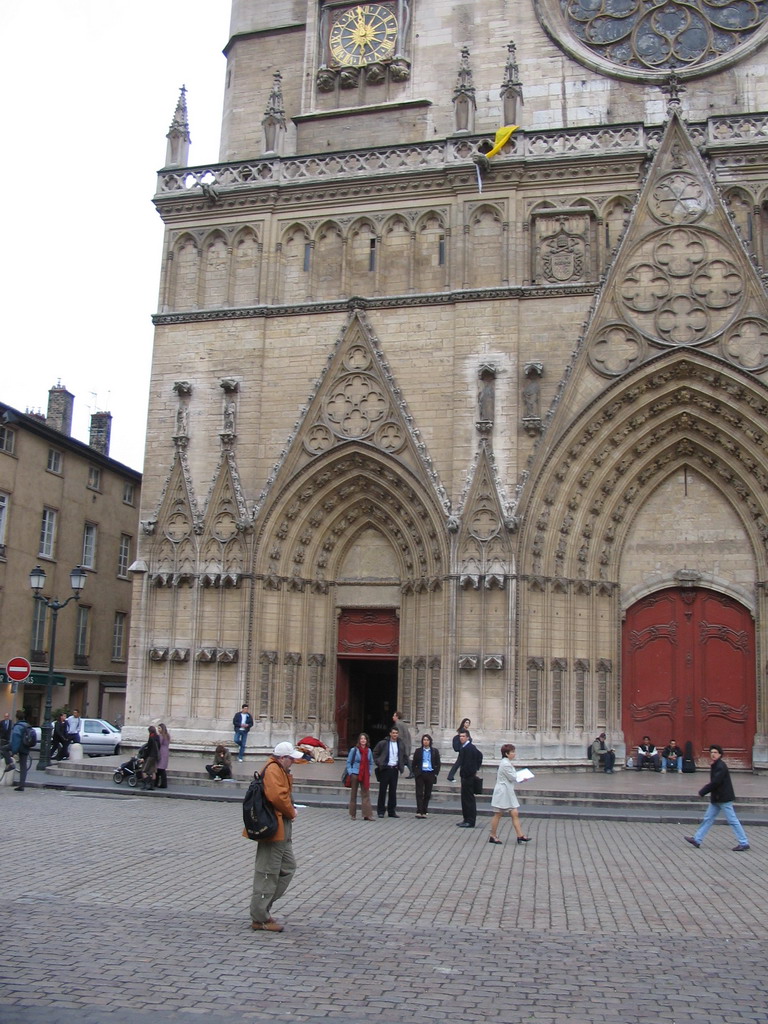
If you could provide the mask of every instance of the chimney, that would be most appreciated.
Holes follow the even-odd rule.
[[[89,446],[105,456],[109,455],[112,416],[110,412],[96,412],[91,415],[90,424],[90,429]]]
[[[60,382],[49,390],[49,398],[46,422],[49,427],[67,436],[71,436],[74,397]]]

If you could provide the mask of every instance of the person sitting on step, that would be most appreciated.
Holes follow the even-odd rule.
[[[671,771],[676,771],[682,774],[683,762],[683,752],[674,739],[671,739],[666,747],[662,750],[661,761],[662,765],[661,772]]]
[[[614,773],[615,753],[607,742],[606,733],[602,731],[591,745],[591,755],[593,771],[603,770],[606,773]],[[602,761],[602,770],[601,767],[601,759]]]
[[[655,747],[648,736],[644,736],[642,741],[638,748],[638,754],[636,768],[639,772],[646,766],[655,771],[661,771],[660,756]]]
[[[214,756],[213,763],[204,765],[209,778],[215,781],[221,781],[232,778],[231,757],[230,753],[224,745],[220,744],[216,747]]]

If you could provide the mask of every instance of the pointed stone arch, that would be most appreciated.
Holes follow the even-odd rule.
[[[350,440],[314,458],[297,471],[280,475],[257,521],[258,530],[253,567],[255,582],[253,619],[254,657],[272,650],[301,653],[307,665],[323,665],[321,677],[311,671],[292,682],[278,672],[262,692],[262,714],[279,707],[282,716],[317,729],[342,729],[349,690],[349,665],[337,658],[341,609],[375,609],[400,623],[400,657],[391,659],[389,685],[405,709],[429,694],[429,706],[440,708],[445,695],[439,669],[444,652],[423,645],[428,623],[445,617],[447,596],[444,585],[449,560],[441,509],[429,484],[387,453]],[[429,677],[411,672],[418,659],[436,666]],[[357,559],[355,570],[349,571],[351,553]]]
[[[313,252],[315,248],[315,241],[311,239],[310,232],[306,224],[295,222],[284,228],[277,246],[279,257],[280,274],[274,289],[276,294],[275,301],[284,303],[302,301],[312,297],[312,276]]]
[[[165,541],[177,544],[193,536],[198,530],[199,517],[197,502],[191,483],[185,453],[177,450],[152,523],[154,524],[155,546]]]
[[[511,532],[512,523],[504,508],[490,444],[482,440],[461,509],[455,549],[457,585],[455,596],[457,621],[461,621],[465,647],[456,652],[457,689],[461,692],[465,710],[477,714],[480,708],[503,729],[511,728],[511,701],[514,666],[513,646],[508,624],[512,620],[516,596],[514,583],[515,563]]]
[[[231,250],[224,232],[219,229],[214,229],[205,238],[202,247],[202,282],[201,295],[203,308],[218,308],[227,305]]]
[[[380,256],[378,252],[379,236],[376,225],[369,217],[359,217],[351,224],[346,235],[346,260],[344,293],[356,295],[372,295],[376,293]]]
[[[381,244],[379,258],[377,291],[381,294],[404,294],[411,290],[413,253],[413,237],[409,223],[400,213],[387,219],[381,230]]]
[[[201,554],[200,571],[220,578],[226,574],[236,577],[235,583],[247,570],[249,559],[244,535],[251,532],[250,520],[237,470],[234,453],[229,449],[223,452],[205,506],[200,525],[201,543]]]
[[[351,541],[368,524],[389,541],[399,560],[399,584],[407,587],[432,589],[441,586],[448,562],[441,513],[429,492],[413,475],[384,455],[351,443],[316,459],[291,481],[265,511],[259,532],[254,573],[266,581],[300,579],[310,584],[335,582],[339,564]]]
[[[169,257],[171,262],[168,304],[169,308],[176,311],[187,311],[197,309],[199,305],[200,263],[201,252],[196,239],[190,232],[184,232],[175,241]]]
[[[345,245],[343,231],[336,221],[326,220],[317,229],[314,239],[312,282],[312,294],[315,299],[337,298],[343,293],[344,283],[344,257]]]
[[[459,578],[459,586],[463,589],[495,588],[504,589],[508,579],[515,571],[514,554],[509,532],[509,520],[498,492],[495,469],[488,445],[483,443],[475,466],[461,513],[461,524],[458,535],[457,551]]]
[[[612,197],[605,202],[602,215],[602,241],[603,260],[601,265],[605,268],[616,249],[626,229],[632,207],[632,200],[623,194]]]
[[[482,202],[473,205],[468,211],[466,226],[467,242],[465,257],[465,275],[467,287],[490,287],[503,285],[506,271],[506,262],[504,249],[505,235],[505,213],[499,205],[489,202]]]
[[[768,443],[753,424],[768,413],[768,393],[763,385],[745,373],[738,373],[703,353],[687,352],[661,357],[608,390],[579,417],[549,453],[545,465],[532,486],[523,513],[522,558],[525,572],[533,576],[616,583],[618,576],[618,555],[623,537],[643,495],[678,468],[690,463],[728,497],[741,519],[754,547],[758,576],[765,579],[768,568],[768,518],[765,513],[768,476],[762,469],[768,454]]]
[[[387,362],[366,315],[361,309],[354,309],[349,315],[326,365],[273,473],[257,503],[254,515],[258,516],[266,498],[282,480],[289,480],[310,462],[350,442],[357,442],[363,447],[392,459],[428,487],[446,517],[450,511],[450,502],[434,468],[425,443]]]
[[[379,525],[368,520],[360,523],[356,530],[348,531],[348,535],[339,546],[335,575],[340,582],[355,581],[372,581],[394,583],[398,584],[402,576],[402,563],[394,544]]]
[[[258,231],[249,225],[240,229],[234,237],[232,245],[232,270],[230,286],[230,303],[235,306],[258,305],[260,292],[261,258],[262,247]]]
[[[427,210],[419,217],[414,228],[413,290],[417,292],[440,291],[447,287],[449,278],[448,261],[448,244],[449,230],[443,212],[438,210]]]

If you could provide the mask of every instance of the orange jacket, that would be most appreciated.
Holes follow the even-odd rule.
[[[293,820],[296,816],[291,796],[292,788],[292,778],[276,758],[271,757],[262,771],[264,794],[274,809],[278,820],[278,828],[276,834],[269,839],[261,840],[267,842],[285,840],[285,831],[283,819]]]

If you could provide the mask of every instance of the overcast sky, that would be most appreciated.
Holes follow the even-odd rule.
[[[153,206],[157,170],[164,164],[167,134],[181,85],[186,83],[192,140],[190,164],[217,161],[230,0],[5,0],[0,3],[0,94],[2,98],[2,166],[7,187],[2,200],[3,243],[0,247],[1,400],[23,411],[46,410],[48,389],[60,380],[76,398],[72,436],[87,443],[90,412],[105,409],[113,414],[111,456],[134,468],[142,468],[153,329],[150,318],[156,309],[163,225]]]

